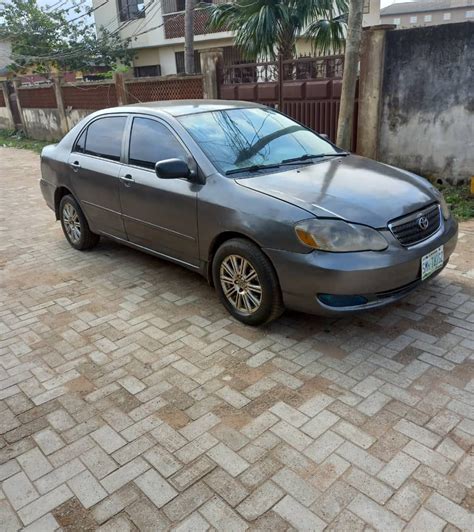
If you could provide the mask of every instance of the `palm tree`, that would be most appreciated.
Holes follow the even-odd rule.
[[[258,57],[273,58],[279,53],[285,60],[294,57],[297,37],[305,37],[312,41],[314,48],[322,52],[337,51],[343,48],[347,15],[347,0],[234,0],[233,2],[210,4],[207,8],[210,14],[209,26],[211,30],[229,30],[235,32],[235,43],[247,59],[254,59]]]

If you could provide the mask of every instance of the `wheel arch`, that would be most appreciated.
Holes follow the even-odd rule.
[[[214,286],[212,271],[212,265],[215,254],[220,246],[227,241],[236,238],[246,240],[257,246],[270,262],[278,278],[278,275],[274,266],[270,258],[265,252],[261,245],[254,239],[243,233],[236,231],[225,231],[215,236],[209,247],[206,269],[206,276],[210,286]]]
[[[60,203],[63,197],[67,195],[72,195],[74,198],[74,196],[71,191],[71,190],[64,186],[60,186],[56,188],[54,196],[54,203],[56,220],[60,220],[60,216],[59,209]]]

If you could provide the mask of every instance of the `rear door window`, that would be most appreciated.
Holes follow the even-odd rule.
[[[88,126],[83,153],[104,158],[114,161],[120,161],[123,134],[126,122],[126,117],[122,116],[115,117],[110,116],[95,120]],[[79,144],[83,135],[81,136],[76,144],[76,151],[80,151]]]
[[[133,121],[130,140],[129,160],[129,164],[142,167],[149,169],[154,169],[156,162],[172,158],[178,158],[183,160],[187,160],[187,153],[175,136],[168,128],[155,120],[137,117]]]

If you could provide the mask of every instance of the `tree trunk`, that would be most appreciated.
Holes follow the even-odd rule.
[[[362,33],[363,8],[364,0],[350,0],[347,35],[344,60],[344,69],[338,122],[337,139],[336,143],[342,148],[346,150],[350,150],[351,146],[356,85],[357,81],[359,58],[359,52]]]
[[[194,0],[186,0],[185,5],[185,44],[184,48],[185,62],[185,74],[194,74],[194,30],[193,26],[194,14]]]

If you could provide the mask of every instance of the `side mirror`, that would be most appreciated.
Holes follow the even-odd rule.
[[[181,159],[175,158],[158,161],[155,165],[155,171],[157,176],[162,179],[190,178],[191,171],[187,163]]]

